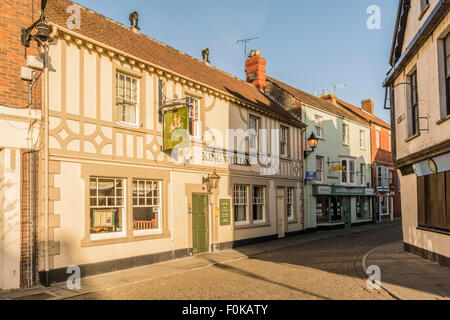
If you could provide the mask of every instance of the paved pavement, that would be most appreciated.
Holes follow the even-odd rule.
[[[139,268],[90,277],[82,279],[82,289],[73,291],[68,290],[65,283],[56,284],[49,288],[38,288],[13,292],[0,293],[0,299],[118,299],[122,300],[135,299],[160,299],[164,300],[177,299],[243,299],[254,300],[277,299],[295,300],[300,299],[362,299],[366,300],[395,299],[387,290],[369,290],[366,283],[367,275],[363,272],[362,261],[369,250],[397,241],[401,240],[401,226],[398,222],[393,224],[364,226],[346,230],[325,231],[272,242],[259,244],[218,253],[206,254]],[[365,259],[372,264],[371,256]]]
[[[408,253],[403,250],[403,241],[398,241],[375,249],[367,254],[363,262],[363,266],[378,265],[381,270],[381,285],[393,295],[399,299],[404,300],[450,300],[450,268],[439,265],[430,261],[425,260],[415,255]]]

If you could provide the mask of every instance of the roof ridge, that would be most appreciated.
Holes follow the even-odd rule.
[[[177,49],[165,43],[155,39],[143,33],[139,33],[136,35],[144,37],[148,39],[173,50],[188,57],[201,64],[205,66],[216,70],[223,73],[228,76],[252,86],[253,85],[242,79],[225,71],[214,66],[203,63],[203,61],[190,55],[187,53]],[[72,0],[65,0],[71,2],[80,7],[113,23],[114,23],[130,32],[134,32],[130,28],[123,24],[117,21],[91,9],[84,6]]]
[[[345,104],[349,106],[357,109],[365,114],[366,114],[366,116],[374,118],[378,121],[383,123],[389,125],[390,128],[392,126],[387,122],[373,114],[370,113],[365,110],[354,105],[348,102],[341,99],[337,99],[340,103],[345,105]]]

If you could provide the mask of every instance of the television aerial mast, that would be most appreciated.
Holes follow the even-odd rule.
[[[242,43],[244,43],[244,51],[245,57],[243,58],[247,59],[247,43],[251,41],[259,39],[260,38],[257,37],[253,38],[239,40],[235,40],[236,45],[237,44]]]

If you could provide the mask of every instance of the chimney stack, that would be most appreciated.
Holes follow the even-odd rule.
[[[260,50],[251,50],[249,57],[245,64],[246,68],[246,76],[247,82],[251,83],[255,86],[261,91],[265,91],[266,85],[266,59],[260,56]]]
[[[362,107],[362,111],[363,110],[373,115],[374,115],[374,101],[371,99],[367,99],[369,100],[363,100],[361,103]]]
[[[323,90],[323,96],[321,98],[325,100],[329,101],[335,105],[337,105],[337,98],[336,94],[328,94],[328,92],[327,90]]]
[[[202,49],[202,52],[203,62],[209,66],[210,66],[209,53],[209,48],[206,48]]]
[[[136,12],[132,12],[129,17],[130,21],[130,29],[134,32],[139,34],[140,33],[140,29],[138,25],[139,19],[139,14],[135,11]]]

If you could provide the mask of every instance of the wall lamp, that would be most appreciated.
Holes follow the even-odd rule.
[[[217,176],[216,170],[214,170],[213,174],[208,175],[208,177],[203,177],[203,185],[204,183],[207,187],[208,192],[211,192],[212,189],[217,189],[221,178],[218,174]]]
[[[310,138],[307,139],[309,146],[312,149],[309,151],[304,151],[304,158],[306,158],[313,153],[316,148],[317,148],[318,144],[318,138],[315,136],[314,132],[312,132]]]

